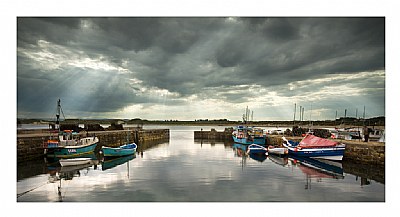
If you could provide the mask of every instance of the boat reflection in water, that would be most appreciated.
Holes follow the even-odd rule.
[[[303,157],[291,156],[288,160],[292,162],[292,164],[297,166],[306,176],[306,180],[305,189],[311,189],[311,183],[312,179],[316,179],[317,182],[321,182],[322,179],[344,179],[342,164],[341,162],[326,160],[309,158]]]
[[[294,156],[290,156],[289,159],[293,164],[298,166],[302,172],[314,178],[330,178],[343,179],[344,177],[343,171],[342,164],[341,162],[327,160],[319,159],[315,159],[311,158]]]
[[[44,159],[48,166],[55,166],[60,165],[60,160],[65,159],[73,159],[86,158],[90,158],[91,160],[91,164],[96,165],[98,164],[98,158],[95,153],[91,152],[91,153],[84,154],[79,156],[73,156],[66,158],[59,158],[55,157],[49,158],[48,157]]]
[[[132,155],[129,155],[122,157],[106,158],[105,157],[101,163],[102,167],[102,169],[103,171],[109,169],[110,169],[117,166],[125,163],[135,158],[136,158],[136,154]],[[129,164],[128,165],[129,167]]]
[[[284,167],[288,167],[291,166],[291,161],[288,160],[288,157],[283,157],[276,155],[268,155],[268,159],[269,159],[276,164]]]
[[[236,143],[234,143],[232,147],[235,153],[235,156],[242,157],[248,156],[247,155],[246,153],[247,149],[247,145]]]
[[[48,181],[51,183],[55,183],[59,181],[59,184],[57,188],[58,199],[61,203],[64,199],[66,190],[62,188],[62,180],[66,181],[70,181],[75,177],[80,177],[83,173],[83,175],[87,175],[91,167],[94,166],[94,170],[96,170],[99,162],[97,159],[93,159],[87,164],[68,166],[62,166],[64,167],[59,166],[58,162],[48,163],[47,169],[50,176],[49,175]]]
[[[248,151],[248,145],[241,144],[237,143],[234,143],[232,147],[235,153],[235,156],[240,157],[245,161],[246,158],[249,157],[254,160],[258,161],[259,162],[264,162],[267,158],[268,157],[264,154],[250,153]]]

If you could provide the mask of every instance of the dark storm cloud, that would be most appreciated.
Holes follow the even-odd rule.
[[[379,18],[236,18],[89,18],[36,18],[20,17],[17,24],[18,62],[18,110],[26,110],[39,111],[46,104],[39,98],[54,97],[65,95],[76,98],[73,109],[100,112],[114,111],[136,103],[157,103],[158,97],[141,94],[141,86],[148,90],[166,90],[178,97],[186,97],[195,94],[206,97],[200,93],[206,88],[215,88],[242,85],[258,85],[265,87],[284,85],[297,80],[314,79],[340,73],[354,74],[364,71],[385,70],[385,18]],[[89,69],[66,62],[61,66],[48,69],[42,59],[36,59],[44,52],[61,55],[63,50],[69,53],[59,59],[75,58],[81,62],[91,61],[97,64],[104,63],[113,69],[93,67]],[[245,93],[215,94],[216,99],[245,98]],[[138,79],[141,83],[135,86],[130,83],[130,79]],[[54,48],[45,48],[39,44],[44,41]],[[91,106],[84,106],[86,98],[91,98]],[[84,85],[85,92],[80,92],[70,88],[79,88]],[[44,58],[57,60],[57,56],[48,55]],[[125,69],[126,73],[119,73],[118,68]],[[77,78],[64,80],[64,76]],[[184,103],[178,100],[173,103]]]

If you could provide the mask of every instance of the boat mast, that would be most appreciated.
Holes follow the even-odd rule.
[[[293,128],[295,124],[296,112],[296,102],[294,108],[294,113],[293,126]]]
[[[58,99],[57,103],[56,114],[56,118],[55,129],[58,129],[58,131],[60,127],[59,126],[59,121],[61,110],[60,99]]]
[[[60,115],[62,114],[65,120],[65,117],[63,111],[61,107],[61,101],[59,98],[57,102],[56,114],[56,118],[55,129],[60,130]]]

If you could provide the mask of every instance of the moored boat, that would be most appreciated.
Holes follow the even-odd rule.
[[[248,154],[255,154],[268,155],[267,148],[260,145],[254,144],[252,144],[248,146],[247,151]]]
[[[43,143],[44,153],[46,157],[61,158],[68,158],[75,157],[87,154],[92,153],[96,147],[99,140],[96,136],[81,138],[77,132],[73,132],[73,130],[67,130],[61,131],[59,119],[62,111],[60,98],[58,99],[57,104],[56,122],[54,126],[57,133],[58,133],[56,138],[51,138]]]
[[[121,156],[132,155],[136,153],[137,145],[134,143],[129,143],[131,144],[126,144],[115,148],[111,147],[103,146],[102,148],[103,156],[106,157],[117,157]]]
[[[79,165],[90,164],[91,162],[91,158],[69,158],[67,159],[60,159],[59,161],[60,165],[64,167],[65,166],[74,166]]]
[[[254,144],[263,145],[265,144],[266,136],[263,134],[263,130],[260,128],[253,128],[246,126],[240,125],[236,127],[232,134],[232,137],[235,143],[238,143],[247,145]]]
[[[284,137],[282,137],[283,141],[283,146],[287,148],[289,153],[296,156],[305,157],[319,158],[331,160],[341,161],[343,157],[345,149],[345,144],[336,142],[331,140],[321,138],[313,135],[307,134],[298,144],[288,140]]]
[[[259,162],[263,162],[267,159],[268,155],[262,154],[249,154],[248,156],[252,159]]]
[[[288,148],[284,147],[280,147],[268,146],[268,152],[269,154],[280,155],[287,155],[288,153]]]
[[[65,130],[61,132],[60,131],[58,136],[58,140],[49,140],[44,143],[44,151],[47,157],[62,158],[66,158],[75,157],[87,154],[92,153],[96,147],[99,140],[97,137],[87,137],[79,139],[75,138],[78,134],[70,130]]]

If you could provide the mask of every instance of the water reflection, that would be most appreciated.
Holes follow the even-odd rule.
[[[112,158],[104,158],[102,162],[101,163],[103,172],[105,170],[106,170],[110,169],[122,164],[126,163],[131,160],[137,157],[135,156],[137,155],[128,155],[128,156]],[[129,164],[127,164],[128,168],[129,170]]]
[[[171,131],[170,141],[141,150],[135,155],[111,159],[104,159],[100,156],[96,156],[92,164],[81,168],[62,168],[56,160],[52,161],[40,162],[34,168],[38,170],[31,177],[26,172],[27,163],[18,167],[18,181],[17,192],[29,192],[17,197],[17,201],[84,201],[88,202],[101,201],[146,201],[150,202],[159,201],[255,201],[384,201],[384,185],[377,183],[362,175],[354,176],[346,172],[346,161],[341,165],[330,164],[330,162],[316,162],[311,159],[298,159],[291,157],[267,156],[252,156],[246,154],[246,146],[239,144],[226,144],[222,142],[196,142],[193,138],[193,131],[182,130]],[[26,173],[21,179],[20,172]],[[326,198],[327,194],[334,196]]]
[[[49,183],[54,183],[58,182],[57,190],[58,200],[60,202],[64,201],[65,197],[66,189],[63,188],[63,181],[72,181],[74,178],[83,176],[87,176],[89,172],[91,167],[93,166],[93,170],[98,170],[97,165],[101,162],[96,158],[92,159],[89,164],[78,165],[64,166],[59,166],[58,161],[49,162],[47,165],[48,172],[49,176],[48,179]],[[52,159],[55,160],[57,159]]]
[[[290,156],[289,160],[292,162],[292,165],[298,167],[302,172],[305,176],[306,181],[305,182],[304,189],[311,189],[312,180],[315,180],[317,182],[322,182],[323,179],[342,179],[344,178],[342,166],[342,162],[337,162],[326,160],[319,160],[311,158],[303,158],[295,156]]]
[[[330,178],[343,179],[344,177],[342,165],[342,162],[338,162],[334,161],[318,159],[309,158],[303,157],[291,156],[290,155],[289,160],[294,163],[291,164],[298,166],[303,173],[309,175],[310,177],[323,178]]]
[[[93,152],[89,153],[77,156],[67,157],[63,159],[67,159],[82,158],[89,158],[95,163],[97,163],[93,161],[98,161],[98,159],[101,159],[101,155],[97,152]],[[45,157],[44,159],[45,163],[47,163],[49,165],[55,164],[59,164],[60,158],[52,157]]]

